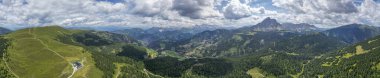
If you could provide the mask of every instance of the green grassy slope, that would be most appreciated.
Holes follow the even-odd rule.
[[[1,42],[0,47],[0,58],[1,56],[0,65],[0,78],[15,78],[15,75],[12,74],[14,73],[7,68],[9,68],[5,62],[7,59],[4,57],[7,55],[6,52],[7,47],[8,49],[9,43],[8,44],[9,40],[3,38],[3,36],[0,36],[0,44]]]
[[[303,77],[313,77],[322,76],[330,78],[333,77],[354,78],[379,78],[380,76],[380,67],[379,69],[380,63],[380,36],[374,38],[351,46],[330,54],[326,54],[326,55],[318,59],[316,59],[309,64],[307,65],[305,71],[308,72],[303,74]]]
[[[158,53],[153,50],[138,45],[139,43],[128,37],[113,38],[121,35],[111,35],[107,32],[97,33],[85,31],[71,30],[67,30],[57,26],[49,26],[47,27],[40,27],[23,29],[8,34],[0,38],[0,43],[9,43],[9,47],[7,44],[0,44],[0,51],[2,59],[0,62],[0,78],[95,78],[159,78],[166,77],[195,78],[247,78],[254,77],[305,78],[326,77],[330,78],[339,77],[370,78],[376,78],[380,77],[380,42],[380,36],[343,49],[338,52],[331,52],[340,46],[339,43],[331,43],[337,41],[320,34],[304,36],[293,36],[288,40],[268,40],[276,42],[276,46],[263,46],[270,50],[261,50],[254,54],[245,54],[238,57],[200,58],[185,58],[173,52],[167,51]],[[247,40],[254,33],[249,33],[245,35],[234,34],[230,36],[233,38],[226,41],[226,45],[216,48],[215,52],[222,49],[233,51],[239,50],[239,48],[222,48],[225,47],[236,47],[241,43],[245,47],[249,47],[265,41],[260,39],[254,40]],[[76,62],[80,62],[83,66],[74,72],[72,64]],[[328,44],[336,44],[334,47]],[[266,33],[260,35],[264,37]],[[232,42],[240,42],[235,44]]]
[[[11,69],[16,77],[25,78],[57,78],[76,77],[74,78],[81,77],[90,77],[92,78],[97,77],[101,77],[101,71],[94,66],[94,62],[91,57],[91,54],[87,52],[81,47],[62,43],[57,40],[57,37],[63,35],[72,34],[72,32],[57,26],[48,26],[50,27],[45,27],[29,28],[20,30],[6,35],[5,38],[10,40],[10,46],[7,51],[8,55],[7,57],[9,60],[5,62],[9,67],[9,71]],[[81,62],[83,66],[77,71],[73,72],[72,63]]]
[[[91,53],[93,58],[95,62],[95,66],[101,70],[104,76],[97,76],[103,78],[157,78],[161,77],[150,72],[145,69],[144,64],[141,60],[148,59],[152,59],[157,56],[157,52],[147,48],[140,46],[139,42],[137,42],[133,39],[123,35],[119,35],[111,33],[106,32],[88,31],[78,31],[78,32],[59,37],[58,41],[68,44],[80,46]]]

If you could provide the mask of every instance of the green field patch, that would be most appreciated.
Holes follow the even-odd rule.
[[[146,51],[147,51],[148,58],[152,59],[157,57],[158,56],[158,52],[154,51],[156,50],[148,49],[147,47]]]
[[[317,75],[317,78],[324,78],[324,75]]]
[[[40,47],[39,52],[33,53],[27,53],[30,51],[24,50],[26,51],[14,50],[13,49],[9,51],[9,57],[7,57],[11,60],[7,63],[11,70],[12,69],[15,74],[22,78],[35,77],[35,78],[48,77],[61,77],[61,74],[66,75],[71,74],[69,73],[62,73],[64,69],[70,66],[64,59],[63,59],[56,55],[52,52],[46,49]]]
[[[327,67],[332,66],[333,62],[324,62],[321,66]]]
[[[347,53],[343,55],[343,58],[349,58],[355,55],[356,54],[351,53]]]
[[[313,58],[318,59],[322,58],[323,55],[318,55],[320,56],[316,56]]]
[[[94,62],[91,57],[91,54],[85,51],[82,47],[71,45],[65,44],[58,41],[56,37],[67,34],[71,33],[60,27],[38,27],[34,28],[23,29],[6,35],[5,38],[6,38],[11,40],[11,44],[7,52],[9,56],[7,58],[10,60],[6,62],[10,68],[10,70],[14,70],[15,75],[21,78],[65,78],[70,76],[74,78],[83,78],[87,77],[92,78],[97,78],[102,76],[101,71],[94,66]],[[80,61],[83,66],[74,72],[73,70],[72,63],[76,62]]]
[[[288,53],[290,52],[285,53],[288,55],[297,56],[301,54],[299,54],[294,52]]]
[[[235,33],[239,35],[244,35],[244,33]]]
[[[341,58],[341,56],[335,56],[336,60],[337,59]]]
[[[369,51],[365,51],[362,47],[362,46],[359,45],[355,47],[355,53],[347,53],[343,55],[343,58],[348,58],[352,57],[356,55],[359,55],[367,53]]]
[[[167,50],[162,52],[161,51],[160,56],[167,56],[177,58],[180,60],[184,60],[186,58],[182,56],[181,56],[177,53],[173,51],[172,51]]]
[[[379,62],[376,66],[376,68],[379,72],[380,70],[380,64]]]
[[[243,45],[243,47],[247,47],[247,46],[251,41],[250,40],[246,40]]]
[[[354,54],[358,55],[367,53],[367,51],[366,51],[362,48],[363,47],[359,45],[357,46],[356,47],[356,53]]]
[[[270,60],[272,60],[274,55],[269,55],[265,56],[259,58],[264,62],[262,63],[268,63],[272,61]]]
[[[242,41],[243,40],[241,36],[239,35],[233,35],[232,39],[236,40],[237,41]]]
[[[114,63],[116,68],[115,70],[115,74],[114,74],[113,78],[118,78],[121,73],[121,68],[127,66],[129,64],[121,63]]]
[[[255,32],[248,32],[247,35],[249,35],[253,36],[257,33]]]
[[[370,44],[378,40],[379,39],[374,39],[376,40],[372,40],[368,41],[368,44]]]
[[[349,69],[350,74],[352,71],[355,71],[353,69]]]
[[[245,73],[249,74],[252,78],[265,78],[266,77],[263,73],[263,72],[264,71],[259,68],[255,67],[255,68],[250,69]]]
[[[238,48],[234,47],[231,48],[227,51],[231,53],[229,54],[233,54],[238,52]]]

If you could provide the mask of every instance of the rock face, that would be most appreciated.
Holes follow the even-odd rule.
[[[257,24],[258,25],[252,26],[252,27],[254,31],[278,31],[283,29],[282,25],[281,24],[276,21],[278,20],[272,19],[268,17],[269,18],[264,19],[262,22]]]
[[[258,24],[251,27],[254,31],[283,31],[300,32],[309,32],[318,31],[321,29],[319,28],[318,28],[313,25],[308,24],[304,23],[297,24],[289,23],[285,23],[281,24],[276,21],[278,20],[272,19],[268,17],[269,18],[264,19],[261,23],[258,23]]]

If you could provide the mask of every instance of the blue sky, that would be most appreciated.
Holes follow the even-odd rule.
[[[281,23],[289,22],[294,23],[307,23],[322,27],[335,27],[353,23],[368,24],[366,25],[380,26],[380,0],[0,0],[0,26],[11,28],[52,25],[69,26],[114,26],[137,27],[189,27],[203,25],[213,25],[223,27],[237,27],[254,25],[263,20],[264,18],[269,17],[277,19]]]

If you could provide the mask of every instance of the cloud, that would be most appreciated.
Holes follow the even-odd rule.
[[[171,7],[172,9],[173,1],[174,0],[134,0],[130,1],[129,5],[131,5],[130,7],[130,11],[133,15],[134,14],[145,16],[154,16],[159,14],[170,9]]]
[[[299,13],[317,12],[330,13],[354,13],[358,11],[355,5],[354,6],[354,1],[350,0],[273,0],[273,5],[278,7],[283,8]]]
[[[139,15],[145,17],[151,17],[158,16],[169,17],[164,15],[169,15],[166,13],[172,13],[170,14],[177,13],[182,16],[191,18],[196,19],[214,17],[218,17],[222,16],[219,11],[215,9],[215,5],[213,4],[217,3],[213,0],[133,0],[126,2],[130,5],[129,12],[132,14]]]
[[[125,4],[121,3],[99,2],[88,0],[24,0],[4,0],[0,5],[0,13],[3,12],[1,16],[6,19],[2,20],[4,23],[20,25],[37,26],[46,25],[61,24],[65,25],[66,24],[70,25],[83,24],[87,24],[84,22],[103,21],[102,18],[108,18],[109,15],[117,14],[121,14],[127,10]],[[81,20],[76,18],[85,18],[90,20],[81,19]],[[68,20],[72,20],[71,23],[68,23]]]
[[[222,16],[219,11],[218,12],[215,8],[215,1],[213,0],[175,0],[174,2],[173,9],[177,11],[180,15],[196,19],[202,18],[213,17],[217,17]]]
[[[230,3],[226,5],[223,9],[224,14],[225,18],[232,19],[238,19],[251,16],[254,14],[264,14],[265,12],[265,8],[261,7],[257,8],[254,8],[250,6],[251,1],[249,0],[243,0],[245,1],[237,0],[232,0],[227,3]]]
[[[50,25],[73,26],[117,26],[140,27],[162,26],[171,27],[190,27],[196,25],[208,25],[231,26],[242,26],[253,25],[259,22],[266,17],[271,17],[277,19],[281,22],[306,23],[314,24],[324,26],[336,26],[353,23],[360,23],[372,25],[380,25],[379,3],[372,0],[357,1],[349,0],[110,0],[112,1],[106,0],[0,0],[0,26],[7,26],[11,27],[18,26],[39,26]]]
[[[287,0],[289,1],[281,0],[273,0],[273,4],[274,6],[288,10],[287,12],[286,10],[287,15],[278,14],[280,18],[288,18],[286,19],[282,19],[288,22],[298,22],[315,24],[325,26],[339,26],[347,24],[355,23],[359,23],[371,25],[379,26],[380,24],[379,22],[377,22],[380,18],[378,12],[379,8],[379,4],[372,0],[365,0],[362,2],[354,0]]]

